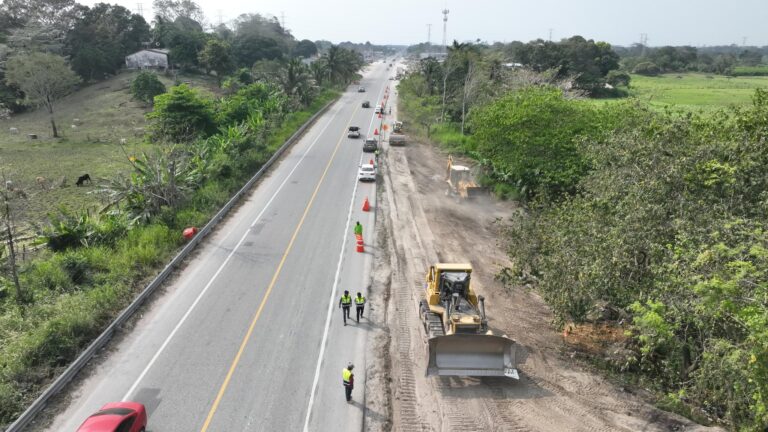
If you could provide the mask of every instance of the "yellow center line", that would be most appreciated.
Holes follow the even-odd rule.
[[[333,152],[313,192],[302,216],[287,246],[267,289],[244,337],[237,353],[220,388],[212,406],[202,427],[200,432],[206,432],[218,407],[251,336],[256,324],[265,305],[274,287],[289,253],[293,245],[324,180],[343,140],[347,130],[359,107],[356,107],[335,147]]]

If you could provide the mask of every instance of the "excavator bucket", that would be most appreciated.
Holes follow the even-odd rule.
[[[441,375],[448,376],[505,376],[519,380],[516,368],[514,346],[515,342],[507,337],[493,335],[461,334],[439,336],[429,339],[429,361],[427,371],[427,376]]]

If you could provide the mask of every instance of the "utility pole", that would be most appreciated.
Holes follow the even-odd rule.
[[[746,47],[747,39],[747,38],[745,35],[742,39],[742,47]]]
[[[283,12],[281,12],[281,25],[284,31],[286,29],[285,22],[285,13]]]
[[[217,10],[218,20],[218,24],[220,27],[223,23],[223,19],[222,10],[220,9]]]
[[[648,41],[648,37],[647,33],[641,33],[640,38],[640,43],[642,47],[641,57],[645,57],[646,55],[646,50]]]
[[[442,11],[443,16],[443,38],[442,43],[443,49],[447,54],[447,24],[449,11],[447,8]]]
[[[549,28],[549,34],[548,39],[550,43],[552,40],[553,29],[551,28]]]
[[[430,47],[431,45],[431,28],[432,24],[427,24],[428,32],[427,42],[427,46]]]

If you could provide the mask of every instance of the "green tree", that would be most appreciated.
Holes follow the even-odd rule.
[[[628,87],[630,85],[631,77],[628,73],[621,71],[616,70],[612,70],[607,74],[606,79],[607,83],[615,87],[620,86]]]
[[[655,76],[661,73],[660,67],[651,62],[643,62],[636,65],[633,71],[633,73],[641,75],[650,76]]]
[[[298,42],[291,53],[295,56],[306,58],[312,57],[318,53],[318,49],[314,42],[305,39]]]
[[[199,56],[199,62],[207,71],[215,71],[219,85],[221,85],[221,81],[224,75],[230,73],[233,69],[234,65],[229,44],[219,39],[209,39]]]
[[[54,115],[54,103],[62,97],[70,93],[76,85],[80,82],[80,78],[73,72],[62,57],[43,53],[32,53],[24,55],[13,57],[7,62],[6,80],[10,84],[18,87],[25,94],[25,103],[38,106],[44,106],[48,112],[54,138],[58,136]]]
[[[280,83],[283,89],[284,93],[290,97],[294,97],[305,105],[308,105],[307,101],[311,101],[313,82],[312,77],[308,68],[299,58],[294,58],[285,63],[280,78]]]
[[[578,105],[565,100],[560,91],[550,88],[527,88],[501,98],[494,102],[475,111],[471,120],[477,151],[480,157],[491,161],[492,174],[496,179],[517,187],[529,194],[536,192],[560,193],[573,191],[579,179],[586,173],[587,163],[577,146],[581,135],[595,133],[594,113],[591,107],[585,104]]]
[[[206,35],[201,31],[181,29],[174,23],[172,29],[168,34],[166,46],[170,48],[170,59],[176,64],[183,68],[190,69],[196,68],[199,64],[199,54],[205,45],[206,41]]]
[[[125,56],[141,48],[142,43],[150,39],[150,28],[142,16],[132,13],[125,7],[100,3],[91,8],[85,8],[82,17],[76,21],[73,29],[67,33],[66,42],[66,52],[71,56],[73,69],[86,80],[97,78],[102,78],[106,74],[113,74],[123,65]]]
[[[153,7],[155,14],[163,20],[171,22],[176,20],[181,17],[193,20],[199,24],[203,22],[205,18],[202,8],[196,3],[190,0],[153,0]]]
[[[238,65],[242,67],[250,67],[259,60],[272,60],[281,59],[284,54],[276,40],[255,34],[237,35],[233,42],[233,52]]]
[[[146,115],[150,121],[153,134],[156,139],[174,142],[189,142],[201,136],[206,137],[215,131],[214,111],[212,101],[206,98],[194,89],[183,84],[171,88],[169,92],[155,97],[154,110]]]
[[[166,92],[166,89],[164,85],[154,73],[147,71],[142,71],[131,81],[131,93],[134,98],[149,104],[153,104],[155,97]]]

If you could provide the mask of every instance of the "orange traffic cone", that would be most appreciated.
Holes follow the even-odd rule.
[[[378,115],[379,120],[380,119],[382,118],[382,114],[380,112]]]
[[[374,160],[372,159],[370,159],[369,163],[371,164],[369,165],[374,165]]]
[[[378,129],[376,128],[375,127],[374,134],[375,135],[379,135]]]
[[[366,212],[370,211],[370,204],[368,198],[369,197],[366,197],[363,204],[362,209],[362,211]]]
[[[362,235],[357,235],[356,238],[356,251],[359,253],[363,253],[364,251],[364,245]]]

